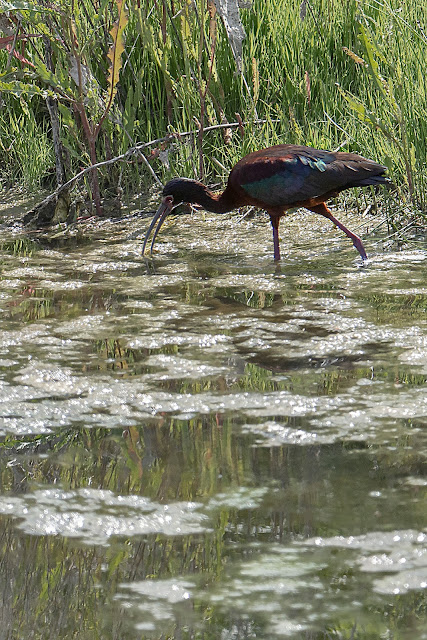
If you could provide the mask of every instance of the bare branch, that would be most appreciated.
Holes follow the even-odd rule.
[[[142,149],[164,142],[170,142],[184,137],[197,135],[198,131],[189,131],[181,133],[171,133],[164,137],[153,140],[149,142],[138,144],[128,149],[125,153],[105,161],[99,162],[87,167],[74,176],[69,180],[60,186],[36,206],[37,209],[44,206],[59,196],[65,190],[89,172],[99,168],[123,161],[130,161],[130,158]],[[241,127],[241,123],[236,122],[232,123],[223,123],[204,128],[202,132],[207,132],[220,129]],[[279,120],[271,120],[271,121],[259,119],[252,122],[251,124],[264,124],[268,122],[279,122]]]

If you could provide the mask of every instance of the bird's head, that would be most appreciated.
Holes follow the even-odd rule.
[[[157,222],[157,226],[153,235],[150,252],[152,251],[155,240],[166,218],[176,206],[182,203],[188,203],[197,202],[197,194],[200,193],[200,189],[206,189],[202,184],[194,180],[183,178],[174,178],[167,183],[162,191],[163,197],[162,202],[153,218],[145,236],[142,249],[142,255],[144,255],[147,242],[152,230]]]
[[[198,202],[201,191],[206,191],[206,187],[201,183],[195,180],[184,178],[174,178],[165,185],[163,192],[164,197],[172,196],[174,205],[185,202],[190,203]]]

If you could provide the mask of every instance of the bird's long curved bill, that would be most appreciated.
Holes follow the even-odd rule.
[[[172,208],[172,202],[166,197],[161,204],[153,218],[144,238],[142,249],[142,255],[144,255],[147,243],[151,233],[157,222],[157,226],[154,232],[150,248],[150,254],[152,253],[153,247],[157,236],[166,218],[170,212]]]

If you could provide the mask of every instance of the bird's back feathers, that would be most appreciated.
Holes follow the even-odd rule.
[[[230,174],[228,182],[229,188],[252,202],[252,204],[262,203],[263,208],[290,207],[294,203],[299,203],[331,193],[338,193],[347,188],[387,182],[388,178],[383,175],[387,168],[376,162],[351,153],[323,151],[296,145],[279,145],[249,154],[237,163]]]

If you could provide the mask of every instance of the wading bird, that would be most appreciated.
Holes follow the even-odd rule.
[[[181,203],[199,204],[206,210],[217,213],[226,213],[239,206],[251,205],[265,210],[269,214],[273,230],[274,261],[280,260],[280,251],[278,230],[280,219],[288,209],[303,207],[327,218],[349,237],[364,261],[367,257],[362,240],[332,215],[325,202],[345,189],[362,186],[375,185],[391,182],[384,174],[387,168],[374,161],[352,153],[324,151],[297,145],[278,145],[250,153],[239,161],[230,172],[226,189],[220,194],[214,194],[203,184],[194,180],[183,178],[175,178],[168,182],[163,190],[163,200],[151,223],[144,239],[142,254],[144,254],[147,242],[152,230],[157,223],[151,245],[151,252],[158,233],[165,219],[175,206]]]

